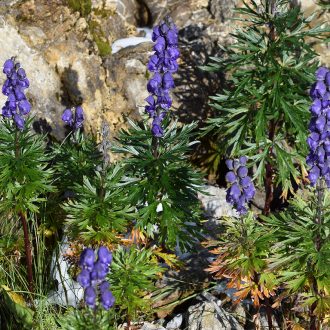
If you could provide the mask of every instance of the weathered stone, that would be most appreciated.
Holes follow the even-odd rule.
[[[233,10],[238,2],[238,0],[227,0],[223,1],[211,0],[210,3],[210,11],[213,17],[214,18],[221,21],[221,22],[225,22],[228,18],[231,18],[233,14]]]
[[[224,310],[223,308],[218,306],[215,301],[210,302],[208,301],[206,302],[202,302],[193,306],[189,307],[188,311],[187,322],[187,330],[243,330],[243,328],[235,318]]]
[[[148,322],[144,322],[143,326],[139,329],[142,330],[167,330],[164,327],[157,324],[155,324]]]
[[[102,107],[103,109],[103,99],[102,94],[105,93],[105,74],[100,58],[94,54],[88,54],[82,45],[78,43],[69,44],[65,42],[60,42],[49,47],[45,54],[48,63],[55,68],[61,80],[62,85],[60,97],[64,107],[69,107],[81,104],[85,110],[87,122],[93,127],[95,127],[95,123],[99,123]]]
[[[37,46],[42,44],[47,40],[47,36],[46,35],[41,28],[34,26],[27,26],[19,30],[19,32],[21,35],[27,42],[30,46]]]
[[[237,212],[233,208],[226,200],[226,189],[213,186],[205,186],[204,190],[206,194],[199,193],[199,198],[201,201],[204,209],[207,216],[212,218],[215,221],[220,218],[224,216],[237,216]]]
[[[258,313],[256,319],[255,317],[255,322],[257,329],[261,330],[265,330],[269,329],[268,319],[266,314],[263,310],[262,312]],[[281,328],[278,324],[273,314],[272,317],[272,329],[281,329]]]
[[[179,315],[174,316],[172,320],[169,321],[166,325],[166,329],[169,330],[176,330],[180,329],[183,322],[183,315],[181,314],[177,314]]]
[[[146,89],[148,72],[147,71],[146,65],[151,52],[152,45],[149,43],[144,43],[136,46],[123,49],[104,62],[107,77],[106,81],[109,89],[108,101],[111,111],[116,113],[118,116],[117,121],[120,122],[122,115],[129,115],[134,118],[139,117],[144,110],[145,101],[143,100],[149,95]],[[104,116],[108,116],[106,112]]]

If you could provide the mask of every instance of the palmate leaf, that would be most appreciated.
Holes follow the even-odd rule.
[[[136,320],[140,312],[148,313],[152,309],[150,297],[147,296],[155,289],[155,283],[157,278],[164,270],[158,265],[158,261],[154,259],[152,250],[140,249],[134,246],[126,248],[120,246],[113,252],[113,261],[111,267],[111,275],[108,277],[111,284],[111,290],[116,298],[116,302],[122,314],[127,316],[131,320]]]
[[[171,123],[167,122],[165,126],[164,136],[157,143],[157,156],[154,152],[153,138],[147,123],[143,123],[139,126],[133,122],[129,130],[122,130],[118,139],[121,145],[113,147],[113,152],[124,153],[128,156],[124,161],[124,169],[126,176],[122,180],[130,205],[136,205],[139,215],[136,220],[135,227],[144,232],[150,237],[169,248],[174,248],[178,243],[183,250],[189,249],[192,241],[199,237],[201,228],[198,224],[200,217],[200,208],[197,193],[202,191],[202,175],[193,169],[188,160],[188,153],[196,142],[191,140],[195,124],[186,125],[179,128],[176,122]]]
[[[320,301],[321,306],[313,311],[320,317],[324,317],[325,313],[330,311],[326,302],[328,301],[330,289],[330,274],[329,270],[330,260],[330,215],[329,211],[330,201],[330,195],[327,189],[324,192],[324,197],[319,206],[315,190],[305,190],[303,198],[297,195],[290,202],[289,208],[284,212],[267,216],[268,217],[261,216],[268,228],[273,231],[274,239],[278,242],[272,246],[272,255],[269,259],[269,266],[271,270],[276,271],[279,275],[279,279],[287,290],[286,293],[287,296],[298,293],[306,295],[308,298],[305,303],[310,306],[315,301]],[[318,214],[318,209],[321,209],[322,215],[322,220],[320,224],[316,221]],[[321,238],[321,246],[317,249],[315,240]]]
[[[129,221],[133,221],[136,216],[134,207],[129,204],[127,197],[120,182],[123,175],[123,171],[119,164],[110,166],[103,172],[95,172],[95,177],[90,179],[84,177],[82,185],[76,184],[74,188],[76,193],[75,198],[67,201],[62,205],[67,214],[66,224],[68,225],[69,235],[75,238],[79,236],[85,239],[86,242],[94,241],[98,242],[104,239],[116,241],[116,234],[125,233]]]
[[[56,143],[52,146],[51,155],[53,159],[52,166],[55,170],[55,182],[60,194],[62,194],[69,190],[74,190],[74,184],[83,184],[83,176],[90,177],[94,176],[95,170],[101,163],[101,154],[97,146],[96,138],[92,135],[83,134],[80,130],[76,130],[72,135],[68,135],[64,141],[60,144]]]
[[[89,308],[82,309],[69,309],[58,319],[61,329],[68,330],[116,330],[116,320],[113,309],[106,311],[102,308],[100,308],[95,311]]]
[[[210,252],[216,255],[216,259],[206,270],[214,275],[218,279],[224,278],[228,279],[227,287],[237,289],[236,299],[236,303],[246,298],[247,295],[251,295],[256,306],[266,297],[273,294],[277,284],[277,280],[274,274],[269,271],[268,264],[269,248],[273,239],[273,232],[268,230],[261,224],[256,221],[252,213],[248,213],[244,218],[224,218],[223,223],[225,228],[218,240],[204,243],[208,247],[216,248]]]
[[[0,206],[0,212],[9,213],[13,212],[16,213],[22,210],[29,210],[32,212],[37,212],[45,194],[55,190],[51,183],[53,172],[48,166],[49,157],[47,157],[45,151],[46,147],[43,135],[39,136],[31,132],[31,127],[33,118],[29,118],[26,123],[24,130],[21,132],[13,125],[8,120],[0,119],[0,196],[3,198]]]

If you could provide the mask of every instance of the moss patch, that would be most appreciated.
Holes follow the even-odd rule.
[[[101,57],[105,57],[109,55],[110,55],[112,50],[104,33],[101,26],[97,21],[91,20],[89,23],[89,29],[98,48],[99,53]]]
[[[92,5],[92,1],[90,0],[67,0],[67,4],[72,10],[80,12],[81,16],[85,17],[91,13]]]

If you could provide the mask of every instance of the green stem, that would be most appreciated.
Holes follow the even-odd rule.
[[[96,306],[93,310],[93,315],[94,325],[98,324],[96,323],[97,317],[97,313]]]
[[[273,179],[273,175],[274,173],[273,168],[271,164],[271,159],[273,156],[273,150],[271,146],[269,149],[268,156],[269,158],[266,164],[266,168],[265,187],[265,195],[266,193],[264,206],[262,214],[267,215],[269,215],[271,203],[273,199],[273,185],[274,187]],[[275,134],[276,124],[274,120],[271,120],[269,130],[269,140],[273,142]]]
[[[19,216],[21,220],[24,234],[24,243],[26,259],[27,271],[28,287],[30,292],[33,293],[34,289],[33,280],[32,257],[31,246],[29,238],[29,234],[27,221],[25,216],[22,211],[19,211]]]
[[[317,183],[316,187],[317,195],[317,214],[315,219],[315,223],[317,226],[317,233],[314,239],[315,250],[316,249],[318,253],[321,249],[323,242],[320,233],[320,228],[322,224],[323,220],[323,208],[324,190],[325,188],[323,179],[320,178]],[[316,330],[320,329],[320,321],[314,313],[317,306],[317,300],[310,307],[310,330]],[[319,295],[319,292],[316,278],[313,276],[311,281],[313,294],[317,296]]]
[[[22,225],[24,236],[24,244],[26,260],[28,287],[31,294],[34,290],[33,279],[32,256],[31,243],[30,245],[29,234],[27,220],[25,215],[22,210],[18,211],[18,215],[22,223]],[[15,131],[15,156],[16,160],[19,158],[20,154],[20,148],[18,138],[18,132],[16,128]]]

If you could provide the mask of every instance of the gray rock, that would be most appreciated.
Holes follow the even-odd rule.
[[[201,201],[205,211],[208,216],[215,220],[220,218],[224,216],[238,216],[238,214],[226,200],[226,189],[217,187],[209,185],[204,188],[204,191],[208,194],[199,194],[199,198]]]
[[[237,0],[224,0],[220,1],[216,0],[211,0],[210,3],[210,11],[214,18],[223,22],[232,17],[233,13],[233,9],[239,1]]]
[[[67,237],[64,237],[60,243],[58,252],[54,251],[53,254],[51,264],[51,278],[56,282],[57,286],[57,290],[51,291],[48,295],[47,302],[51,304],[55,304],[63,306],[72,306],[77,307],[80,301],[83,297],[83,289],[79,283],[73,280],[69,273],[70,264],[65,258],[64,256],[67,252],[69,248],[69,245]]]
[[[142,330],[166,330],[163,326],[156,324],[155,324],[148,322],[144,322],[143,326],[139,329]]]
[[[257,329],[262,330],[267,330],[269,329],[268,320],[266,313],[263,311],[259,313],[255,319],[255,322]],[[277,329],[281,329],[276,320],[273,314],[272,316],[272,327],[274,330]]]
[[[209,301],[205,302],[202,302],[193,306],[189,307],[188,311],[187,322],[187,330],[243,330],[243,328],[235,318],[224,310],[221,306],[220,308],[215,301]]]
[[[106,119],[116,125],[116,127],[120,126],[123,122],[122,117],[123,114],[129,116],[133,119],[139,118],[144,111],[144,106],[146,103],[144,100],[148,95],[146,87],[148,79],[146,64],[151,53],[152,45],[149,41],[135,46],[130,46],[122,49],[116,53],[110,58],[106,59],[103,64],[106,69],[106,82],[109,88],[108,99],[110,112],[105,113]]]
[[[22,36],[22,37],[26,39],[30,46],[36,46],[42,44],[46,41],[47,37],[45,33],[44,33],[42,29],[36,26],[26,26],[19,31],[19,32]]]
[[[183,316],[182,314],[178,314],[171,320],[166,324],[166,329],[169,330],[175,330],[180,328],[182,324],[183,320]]]

